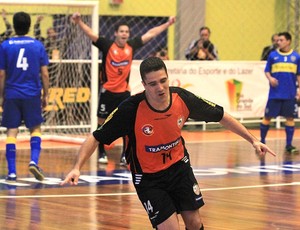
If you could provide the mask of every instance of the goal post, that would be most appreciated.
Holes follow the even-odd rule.
[[[0,5],[7,13],[7,18],[11,25],[14,12],[23,11],[31,14],[31,26],[29,36],[35,36],[34,27],[38,17],[43,17],[39,24],[42,41],[46,41],[48,28],[53,28],[56,33],[57,47],[54,49],[59,51],[54,56],[54,51],[48,52],[50,61],[49,68],[50,87],[49,90],[49,104],[44,112],[45,121],[42,125],[43,137],[53,139],[60,139],[66,141],[73,141],[77,138],[81,141],[81,137],[94,130],[97,126],[98,91],[99,73],[98,67],[99,63],[98,49],[92,45],[91,41],[80,29],[78,25],[72,23],[71,17],[74,12],[80,12],[86,23],[91,27],[94,32],[98,34],[99,28],[99,5],[98,1],[84,1],[66,0],[62,1],[54,0],[30,0],[22,1],[0,0]],[[20,133],[28,134],[24,127],[20,127]],[[1,127],[1,136],[4,137],[5,129]]]

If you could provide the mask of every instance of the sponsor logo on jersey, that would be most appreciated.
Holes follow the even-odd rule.
[[[176,146],[180,143],[181,138],[180,138],[176,139],[176,140],[169,143],[159,145],[155,146],[147,146],[146,144],[145,148],[146,152],[155,153],[162,151],[168,151]]]
[[[119,62],[111,61],[111,65],[116,67],[125,66],[129,65],[129,61],[127,60],[125,61]]]

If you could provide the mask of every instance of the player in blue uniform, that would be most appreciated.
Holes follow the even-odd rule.
[[[8,167],[8,175],[5,180],[12,182],[16,181],[17,177],[16,168],[16,140],[18,132],[18,127],[24,122],[26,126],[30,131],[31,136],[30,140],[31,152],[31,159],[29,165],[29,171],[39,180],[43,180],[44,176],[42,171],[38,166],[38,162],[41,149],[41,130],[40,126],[43,121],[42,112],[42,107],[46,106],[47,102],[49,83],[49,78],[47,65],[49,64],[48,56],[42,43],[30,37],[24,35],[28,33],[31,23],[31,19],[28,13],[22,12],[14,13],[13,20],[13,26],[17,35],[3,42],[0,47],[0,94],[1,104],[3,108],[2,126],[7,128],[6,151],[6,156]],[[43,87],[43,95],[41,92]]]
[[[199,209],[205,204],[197,181],[192,170],[188,151],[185,146],[185,142],[181,134],[181,130],[188,118],[209,122],[218,122],[235,133],[239,135],[252,144],[258,154],[264,155],[268,152],[275,155],[273,151],[264,144],[259,142],[243,125],[224,111],[222,107],[199,97],[184,89],[176,87],[169,87],[169,80],[166,66],[159,57],[149,57],[141,63],[140,70],[144,91],[130,97],[124,101],[108,116],[103,125],[87,137],[80,149],[74,168],[60,185],[68,183],[77,186],[81,168],[95,150],[99,143],[109,144],[121,136],[127,135],[129,139],[128,149],[125,160],[129,163],[134,185],[139,198],[145,209],[154,228],[178,230],[179,226],[177,214],[181,214],[182,218],[187,229],[195,229],[204,230]]]
[[[271,118],[282,116],[286,118],[285,128],[286,134],[286,145],[285,150],[290,153],[294,153],[299,151],[292,145],[292,143],[295,127],[294,119],[298,116],[297,96],[299,99],[299,95],[297,92],[297,80],[300,84],[300,57],[297,52],[290,48],[290,46],[292,39],[291,35],[287,32],[283,32],[279,34],[278,45],[278,49],[270,53],[265,69],[265,73],[270,85],[269,94],[264,117],[260,126],[261,138],[261,142],[265,143],[266,136],[269,129]]]

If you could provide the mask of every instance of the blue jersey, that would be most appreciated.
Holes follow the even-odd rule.
[[[297,89],[297,75],[300,75],[300,57],[298,53],[292,50],[286,53],[283,53],[278,50],[274,50],[276,51],[271,52],[267,60],[267,63],[265,68],[265,72],[270,72],[271,76],[277,79],[279,83],[277,87],[270,86],[269,95],[269,99],[293,99],[296,97]]]
[[[42,84],[41,82],[40,73],[41,67],[49,64],[49,59],[43,44],[39,41],[30,37],[24,36],[18,37],[13,37],[3,42],[0,47],[0,69],[5,70],[6,74],[5,87],[5,93],[4,97],[7,99],[23,99],[35,97],[41,95]]]

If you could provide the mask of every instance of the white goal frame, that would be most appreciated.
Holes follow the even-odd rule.
[[[98,35],[99,29],[99,3],[97,0],[93,1],[87,1],[83,0],[79,1],[71,0],[66,0],[62,1],[58,0],[21,0],[17,1],[7,0],[0,0],[0,4],[2,7],[6,5],[9,6],[17,5],[40,6],[50,5],[53,6],[62,6],[69,7],[67,6],[78,7],[90,7],[92,10],[92,14],[91,16],[92,22],[91,26],[93,31]],[[98,55],[99,51],[96,47],[92,45],[91,50],[91,60],[88,60],[89,63],[91,63],[91,84],[90,113],[91,121],[90,130],[91,132],[97,128],[97,122],[98,124],[96,113],[97,115],[98,97],[98,85],[99,81],[98,70],[98,62],[99,64]],[[54,136],[49,139],[56,139]],[[74,138],[72,138],[74,142]],[[63,60],[60,61],[63,62]],[[42,128],[43,130],[43,125]]]

